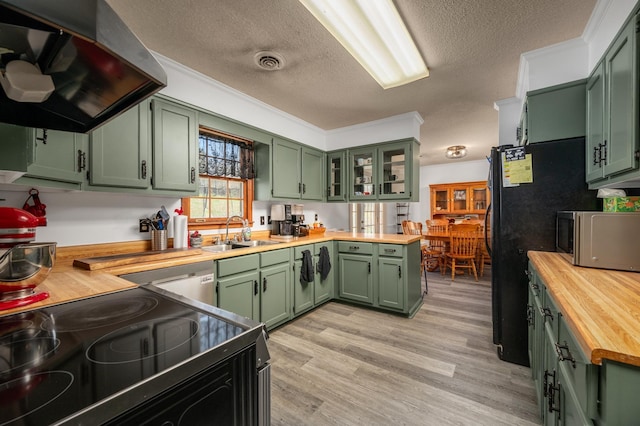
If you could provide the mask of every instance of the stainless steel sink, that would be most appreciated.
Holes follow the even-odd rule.
[[[227,245],[217,245],[205,246],[201,247],[201,249],[207,251],[215,253],[231,250],[235,247],[229,244]]]
[[[232,247],[235,248],[239,248],[256,247],[270,245],[279,244],[281,243],[277,241],[265,240],[253,240],[249,241],[237,242],[232,243]]]

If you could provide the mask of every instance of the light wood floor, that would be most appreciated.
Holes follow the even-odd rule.
[[[272,425],[539,425],[533,386],[529,369],[499,360],[492,343],[490,281],[486,276],[478,283],[466,277],[457,277],[454,282],[438,273],[429,273],[429,292],[420,311],[411,319],[334,302],[329,303],[271,332],[269,346],[272,359]]]

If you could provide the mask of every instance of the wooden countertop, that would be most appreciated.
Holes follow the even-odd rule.
[[[557,253],[530,251],[528,255],[569,325],[582,348],[594,364],[601,365],[604,358],[640,367],[640,273],[608,270],[573,266]]]
[[[398,244],[408,244],[418,241],[422,237],[411,235],[377,234],[342,232],[326,232],[324,236],[300,237],[291,241],[278,244],[231,250],[223,252],[214,253],[199,249],[189,250],[189,255],[167,258],[163,256],[144,256],[144,261],[111,267],[94,271],[84,270],[73,266],[73,260],[77,258],[88,258],[93,256],[122,255],[112,244],[80,247],[59,247],[56,263],[50,275],[36,290],[49,292],[50,297],[42,301],[24,307],[1,311],[1,316],[107,293],[133,288],[138,286],[117,276],[124,274],[162,268],[204,261],[210,261],[243,255],[327,241],[353,241]],[[126,247],[133,247],[139,250],[134,254],[139,257],[141,244],[132,244],[122,243]]]

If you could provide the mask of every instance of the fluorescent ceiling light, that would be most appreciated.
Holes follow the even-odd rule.
[[[315,17],[373,77],[384,89],[400,86],[429,76],[428,70],[422,58],[397,11],[392,0],[299,0]]]

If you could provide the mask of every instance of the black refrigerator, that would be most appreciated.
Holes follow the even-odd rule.
[[[527,254],[528,250],[545,251],[555,251],[555,236],[556,212],[560,210],[598,210],[599,201],[596,197],[596,191],[588,190],[585,180],[585,138],[578,138],[530,144],[513,151],[514,146],[501,146],[492,148],[490,161],[489,186],[491,190],[491,202],[487,214],[490,219],[490,239],[488,243],[491,255],[493,340],[496,345],[499,359],[528,367],[528,327],[526,315],[528,292],[528,279],[526,273],[528,262]],[[520,159],[530,153],[532,177],[532,182],[509,186],[509,180],[503,176],[503,152],[507,158]]]

